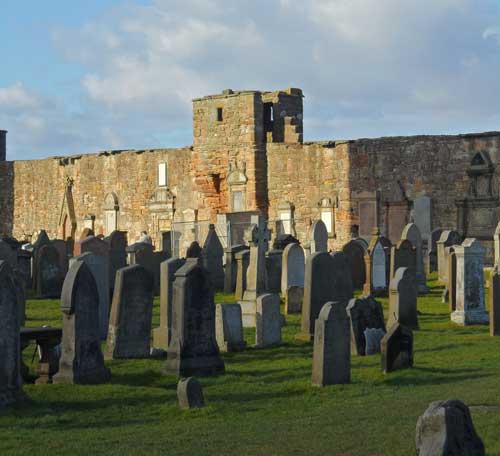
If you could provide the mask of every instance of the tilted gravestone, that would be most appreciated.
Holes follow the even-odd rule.
[[[429,288],[427,287],[427,283],[424,260],[423,240],[422,239],[421,234],[416,224],[410,223],[403,229],[402,238],[410,241],[415,250],[415,258],[416,268],[415,273],[418,292],[420,294],[425,294],[429,292]]]
[[[456,309],[451,315],[451,320],[459,325],[482,324],[488,324],[489,318],[485,308],[484,287],[484,261],[486,250],[476,238],[467,238],[461,245],[455,247],[455,252],[457,265],[456,296]]]
[[[349,317],[351,332],[351,350],[353,354],[364,356],[366,353],[366,338],[365,331],[368,329],[381,329],[385,334],[385,325],[383,311],[381,303],[377,301],[372,297],[365,297],[361,298],[354,298],[350,300],[346,310]]]
[[[106,359],[148,358],[150,356],[150,337],[152,321],[153,297],[153,278],[148,270],[139,265],[133,265],[117,270],[115,289],[112,305],[108,335],[106,346]]]
[[[448,247],[461,244],[462,239],[457,231],[449,230],[443,230],[437,243],[437,252],[438,274],[438,280],[442,283],[446,283],[447,281],[448,261],[446,253],[445,248]]]
[[[402,267],[408,268],[413,275],[416,276],[416,259],[417,257],[415,248],[409,240],[405,239],[401,239],[396,245],[391,247],[390,275],[390,280],[393,279],[397,270]]]
[[[477,433],[473,424],[469,409],[466,404],[458,400],[450,400],[432,402],[422,416],[419,417],[416,428],[416,447],[418,456],[452,455],[483,456],[486,454],[484,445],[481,439]]]
[[[37,260],[36,275],[36,293],[38,297],[45,298],[59,298],[61,295],[62,286],[64,278],[58,251],[53,245],[49,243],[41,246],[37,253],[36,260]]]
[[[250,258],[250,250],[245,250],[238,252],[235,256],[237,264],[237,276],[235,294],[235,300],[243,300],[244,291],[246,290],[246,284],[247,272],[249,264]]]
[[[500,335],[500,275],[498,270],[499,266],[497,264],[491,273],[489,281],[489,318],[490,336],[496,336]]]
[[[342,250],[348,259],[351,275],[352,282],[355,289],[359,289],[362,288],[366,280],[366,269],[364,257],[366,250],[361,243],[356,240],[352,240],[343,246]]]
[[[225,266],[224,271],[225,275],[224,284],[224,293],[234,293],[236,289],[237,273],[237,265],[236,254],[248,248],[244,245],[236,245],[231,247],[224,250],[225,256]],[[242,295],[241,298],[236,299],[242,299]]]
[[[323,307],[315,323],[314,346],[312,376],[312,384],[315,386],[324,386],[334,384],[343,384],[350,383],[350,333],[349,320],[346,311],[346,302],[328,302]]]
[[[256,347],[262,348],[277,345],[281,343],[281,328],[280,305],[280,297],[276,294],[267,293],[261,295],[257,298],[256,307]]]
[[[203,375],[213,375],[224,371],[224,363],[220,356],[215,333],[215,315],[214,292],[207,271],[199,263],[197,258],[190,258],[175,274],[172,316],[172,335],[170,344],[167,351],[167,359],[165,369],[166,373],[180,376]]]
[[[411,329],[407,328],[396,322],[391,326],[386,334],[382,339],[380,343],[381,347],[381,369],[384,374],[401,369],[405,369],[413,366],[413,334]]]
[[[296,313],[301,313],[302,308],[302,304],[304,293],[304,288],[297,286],[289,286],[285,293],[285,315]]]
[[[223,264],[224,250],[222,245],[216,232],[214,224],[209,224],[209,231],[204,244],[202,251],[203,266],[208,270],[211,279],[215,290],[224,290],[224,269]]]
[[[21,363],[20,358],[21,349],[20,342],[20,327],[18,302],[14,280],[14,272],[6,261],[0,261],[0,410],[4,407],[17,402],[25,398],[22,386],[20,371],[20,367]]]
[[[396,322],[402,323],[402,325],[411,329],[418,329],[417,296],[417,290],[415,282],[415,277],[410,269],[402,267],[397,270],[393,279],[391,280],[389,298],[389,315],[387,327],[391,327]]]
[[[304,288],[305,260],[305,256],[303,248],[299,244],[293,243],[288,245],[284,248],[282,259],[281,291],[284,295],[288,288],[293,286]]]
[[[128,244],[127,241],[127,236],[125,232],[116,230],[103,240],[108,244],[109,250],[109,279],[110,291],[114,290],[116,271],[127,266],[127,254],[126,249]]]
[[[325,224],[322,220],[317,220],[311,225],[310,232],[310,252],[311,254],[319,252],[328,252],[328,233],[327,228]]]
[[[246,345],[243,333],[242,316],[240,304],[217,304],[216,309],[216,335],[217,343],[221,352],[233,352],[245,350]]]
[[[85,263],[77,261],[72,264],[64,281],[61,299],[61,309],[63,313],[63,332],[61,346],[61,357],[59,363],[59,371],[53,378],[53,383],[98,384],[110,379],[110,371],[105,367],[99,335],[99,317],[98,313],[99,297],[96,284],[91,272]]]
[[[204,399],[202,387],[200,383],[193,377],[189,377],[187,378],[183,378],[178,382],[177,391],[178,400],[180,408],[184,410],[196,408],[200,408],[204,407]]]
[[[430,237],[427,242],[427,256],[426,260],[427,262],[426,266],[427,274],[431,273],[438,270],[437,243],[439,240],[443,231],[441,228],[439,228],[432,231]]]
[[[171,339],[171,333],[173,298],[173,289],[176,271],[184,265],[186,260],[177,258],[171,258],[161,263],[160,290],[160,327],[153,329],[153,347],[158,349],[167,350]]]

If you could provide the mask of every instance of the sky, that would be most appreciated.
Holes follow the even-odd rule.
[[[500,130],[500,1],[494,0],[47,0],[2,0],[0,20],[0,45],[2,60],[0,75],[0,129],[9,130],[7,159],[16,160],[95,152],[100,150],[178,147],[192,144],[191,99],[229,89],[236,90],[275,90],[294,86],[304,90],[304,139],[308,141],[419,134],[448,134]]]

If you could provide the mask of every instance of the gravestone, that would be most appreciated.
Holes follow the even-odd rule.
[[[371,355],[375,354],[380,353],[380,343],[385,334],[385,331],[379,328],[365,328],[364,334],[366,342],[366,346],[365,353],[367,355]]]
[[[172,334],[170,344],[167,351],[167,359],[165,369],[166,373],[180,376],[203,375],[212,375],[224,372],[224,363],[220,356],[215,333],[215,315],[214,292],[207,271],[199,263],[197,258],[189,258],[184,265],[176,271],[173,294],[172,323]]]
[[[160,284],[160,327],[153,329],[153,347],[157,349],[167,350],[171,339],[171,326],[172,318],[173,296],[173,289],[176,271],[184,265],[186,260],[177,258],[171,258],[161,263]]]
[[[383,311],[381,303],[376,301],[372,296],[351,299],[346,309],[350,322],[351,344],[351,350],[353,354],[362,356],[366,355],[366,337],[365,333],[366,329],[372,329],[376,328],[381,329],[385,334],[385,325]]]
[[[43,298],[59,298],[61,295],[62,286],[64,278],[58,251],[51,243],[42,245],[38,251],[36,257],[37,261],[36,274],[37,272],[36,283],[37,288],[36,291],[37,296]]]
[[[282,269],[282,258],[283,252],[280,250],[271,250],[266,253],[265,261],[266,267],[266,285],[265,290],[271,293],[280,293],[281,289]]]
[[[346,256],[348,260],[349,264],[352,282],[354,288],[358,289],[362,288],[366,280],[366,269],[364,257],[366,250],[361,243],[355,240],[352,240],[343,246],[342,251]]]
[[[396,321],[389,329],[387,333],[382,339],[380,343],[381,347],[381,368],[383,373],[385,374],[396,370],[405,369],[413,366],[413,334],[410,328],[406,328]]]
[[[432,220],[431,199],[428,195],[424,195],[415,199],[413,203],[413,214],[414,222],[418,228],[421,235],[421,238],[426,245],[431,236],[432,224]]]
[[[112,292],[114,289],[115,279],[117,270],[127,266],[127,237],[125,232],[116,230],[103,240],[108,244],[109,250],[109,277],[110,293],[112,296]]]
[[[138,264],[144,267],[153,277],[154,291],[155,295],[159,294],[160,288],[160,264],[162,260],[167,259],[168,253],[164,252],[154,252],[152,244],[144,242],[138,242],[127,247],[128,259],[129,265],[133,265]]]
[[[311,254],[319,252],[328,252],[328,232],[325,223],[321,220],[317,220],[311,225],[310,232],[310,252]]]
[[[409,269],[411,273],[416,277],[416,250],[409,240],[401,239],[396,245],[391,248],[390,278],[392,280],[394,277],[397,269],[404,267]]]
[[[25,284],[27,289],[32,289],[32,252],[27,250],[22,249],[17,252],[18,258],[17,256],[18,262],[17,270],[23,275]]]
[[[343,384],[350,383],[350,333],[349,320],[346,311],[346,302],[342,301],[328,302],[323,306],[315,323],[313,360],[312,375],[312,385],[321,387],[333,384]]]
[[[250,250],[244,250],[244,251],[237,252],[235,256],[237,264],[237,275],[235,295],[235,300],[243,300],[244,291],[246,290],[246,284],[247,272],[250,260]]]
[[[289,234],[278,234],[275,239],[273,243],[272,248],[275,250],[280,250],[284,251],[287,245],[292,244],[298,244],[299,240],[295,237]]]
[[[451,320],[459,325],[482,324],[488,324],[489,318],[488,314],[485,309],[484,294],[484,261],[486,250],[476,238],[468,238],[460,245],[455,247],[455,252],[457,265],[456,294],[456,309],[451,315]]]
[[[61,357],[59,363],[59,371],[53,378],[53,383],[98,384],[110,379],[110,371],[105,367],[99,335],[99,317],[98,313],[99,297],[97,287],[91,271],[85,263],[77,261],[71,265],[64,282],[61,298],[61,309],[63,313],[63,322],[61,348]]]
[[[196,408],[200,408],[204,407],[204,400],[203,391],[200,383],[193,377],[183,378],[178,382],[177,391],[178,400],[180,408],[184,410]]]
[[[363,238],[359,237],[354,239],[353,240],[358,243],[363,247],[363,248],[365,252],[368,248],[368,242]]]
[[[265,253],[270,237],[270,233],[267,228],[267,224],[263,218],[258,216],[258,224],[252,224],[245,232],[245,240],[249,243],[250,249],[250,259],[246,279],[246,288],[244,292],[243,299],[239,302],[242,308],[243,322],[243,327],[254,327],[256,323],[256,300],[258,296],[266,291],[266,272]]]
[[[56,239],[51,241],[51,244],[55,247],[58,252],[60,263],[60,267],[63,278],[67,274],[69,267],[69,258],[68,245],[64,240]]]
[[[21,350],[20,341],[20,327],[18,301],[16,292],[14,272],[6,261],[0,260],[0,410],[4,407],[15,403],[25,398],[22,386],[20,371],[21,362],[20,357]]]
[[[188,248],[186,252],[186,258],[201,258],[202,253],[202,249],[198,242],[197,241],[193,241]]]
[[[246,346],[243,333],[242,316],[240,304],[216,304],[216,335],[217,343],[221,352],[232,352],[243,351]]]
[[[38,284],[37,282],[40,275],[38,269],[39,262],[38,257],[40,250],[42,246],[50,244],[50,240],[45,230],[40,230],[31,248],[32,254],[32,286],[34,291],[36,292],[38,288]]]
[[[209,224],[209,231],[202,250],[203,265],[208,271],[215,290],[224,290],[224,268],[223,264],[224,250],[222,245],[216,232],[214,224]]]
[[[324,304],[330,301],[346,301],[352,298],[353,292],[351,279],[346,257],[342,252],[335,252],[333,255],[326,252],[318,252],[309,256],[306,260],[305,281],[304,295],[302,308],[301,331],[299,338],[312,340],[314,333],[315,322]]]
[[[490,336],[496,336],[500,335],[500,282],[499,265],[496,265],[493,269],[490,276],[489,283],[489,318]]]
[[[455,245],[459,245],[461,242],[461,238],[458,232],[450,230],[442,231],[441,235],[437,243],[437,250],[438,272],[438,280],[442,283],[446,283],[447,281],[448,262],[446,254],[445,248]]]
[[[236,245],[231,247],[224,250],[225,254],[225,266],[224,270],[225,274],[224,285],[224,293],[234,293],[236,289],[237,273],[237,265],[236,254],[248,248],[244,245]],[[241,298],[236,299],[242,299],[242,295]]]
[[[18,303],[19,315],[19,322],[20,326],[24,326],[26,318],[26,284],[24,275],[18,270],[13,271],[14,282],[16,289],[16,294]]]
[[[256,342],[255,346],[261,348],[277,345],[281,343],[281,328],[280,305],[280,297],[276,294],[267,293],[259,296],[256,302]]]
[[[457,265],[456,261],[455,248],[453,247],[446,247],[447,251],[448,265],[448,273],[447,275],[448,279],[448,283],[445,289],[447,292],[447,296],[445,296],[449,305],[450,312],[454,312],[456,309],[456,297],[457,271],[456,267]]]
[[[409,268],[402,267],[397,269],[395,275],[390,284],[389,303],[389,315],[387,327],[391,327],[396,322],[410,329],[418,329],[417,298],[417,290],[415,282],[415,277]]]
[[[143,266],[133,265],[118,270],[116,276],[115,292],[113,296],[108,335],[106,346],[106,359],[148,358],[150,353],[150,337],[152,321],[153,297],[153,277]]]
[[[9,243],[1,239],[0,240],[0,261],[4,261],[13,269],[17,269],[18,265],[18,259],[17,250],[12,247]]]
[[[302,309],[302,304],[304,293],[304,288],[297,286],[291,286],[286,290],[285,295],[285,314],[287,315],[289,314],[300,313]]]
[[[99,316],[99,333],[101,340],[106,340],[108,332],[110,306],[109,299],[109,263],[107,257],[95,254],[90,252],[87,252],[71,259],[71,264],[75,261],[79,261],[83,262],[87,265],[93,276],[97,287],[99,298],[98,312]]]
[[[437,243],[439,240],[443,231],[443,230],[439,228],[432,231],[430,237],[427,242],[427,274],[431,273],[438,270],[437,249]]]
[[[466,404],[458,400],[449,400],[432,402],[422,416],[419,417],[416,428],[416,447],[418,456],[452,455],[477,456],[485,456],[485,446],[477,433],[473,424],[469,409]]]
[[[304,251],[299,244],[293,243],[286,246],[283,252],[282,260],[281,291],[283,294],[287,291],[289,287],[297,287],[304,288],[305,260],[305,256]]]
[[[380,231],[376,227],[373,232],[373,235],[364,256],[366,280],[363,289],[363,293],[368,296],[373,295],[377,296],[384,295],[387,290],[387,256],[381,241]]]
[[[415,256],[416,270],[415,270],[417,289],[419,294],[425,294],[429,292],[429,288],[427,287],[427,283],[424,260],[423,241],[419,229],[415,223],[410,223],[403,229],[402,238],[410,241],[415,250]]]

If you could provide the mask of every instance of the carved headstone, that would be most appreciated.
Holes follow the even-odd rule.
[[[458,400],[450,400],[432,402],[422,416],[419,417],[416,428],[416,447],[418,456],[451,455],[485,456],[485,446],[478,435],[473,424],[469,409],[464,403]]]
[[[378,228],[375,228],[368,247],[364,255],[365,269],[365,275],[366,277],[363,289],[363,293],[368,296],[371,295],[382,295],[386,293],[387,289],[387,256],[383,246]]]
[[[91,271],[85,263],[77,261],[72,264],[64,281],[61,299],[61,309],[63,313],[63,332],[61,346],[61,356],[59,364],[59,371],[53,378],[53,383],[98,384],[110,379],[110,371],[105,367],[99,335],[99,317],[98,313],[99,297],[97,287]]]
[[[20,371],[20,367],[21,363],[20,358],[21,349],[20,344],[20,327],[18,302],[14,280],[14,274],[11,268],[6,261],[0,260],[0,410],[4,407],[19,401],[25,397],[23,392]]]
[[[366,269],[365,264],[364,257],[366,250],[361,243],[355,240],[352,240],[343,246],[342,251],[346,256],[348,260],[350,268],[351,275],[353,286],[356,290],[362,288],[366,280]]]
[[[150,338],[152,319],[153,297],[153,277],[145,268],[139,265],[133,265],[117,270],[115,289],[112,305],[106,349],[106,359],[149,358],[150,348]]]
[[[224,290],[224,269],[223,264],[224,250],[222,245],[216,232],[214,224],[209,224],[209,231],[202,250],[203,265],[209,272],[215,290]]]
[[[458,232],[450,230],[442,231],[441,235],[437,243],[437,250],[438,272],[438,280],[442,283],[447,283],[448,262],[446,254],[445,248],[455,245],[459,245],[461,242],[461,238]]]
[[[166,351],[170,343],[171,337],[172,312],[173,304],[173,289],[176,271],[182,267],[185,263],[185,259],[171,258],[161,263],[160,282],[160,327],[153,329],[153,347],[159,349]]]
[[[315,386],[324,386],[334,384],[341,384],[350,383],[350,333],[349,320],[346,311],[346,302],[327,302],[322,308],[315,323],[314,344],[312,376],[312,384]]]
[[[172,335],[170,344],[167,351],[167,359],[165,368],[166,374],[175,374],[179,376],[204,375],[213,375],[224,371],[224,363],[220,356],[215,333],[215,315],[214,292],[207,271],[199,263],[197,258],[190,258],[175,274],[172,316]]]
[[[51,243],[42,245],[37,253],[37,264],[36,271],[37,275],[36,280],[36,292],[38,297],[45,298],[59,298],[61,295],[61,291],[64,278],[58,251]]]
[[[404,326],[411,329],[418,329],[417,298],[417,291],[415,281],[415,276],[409,268],[402,267],[397,269],[395,275],[390,284],[389,303],[389,315],[387,327],[391,327],[396,321]]]
[[[177,391],[178,400],[180,408],[185,410],[190,409],[196,408],[200,408],[204,407],[204,400],[203,391],[200,383],[196,379],[192,377],[183,378],[178,382]]]
[[[256,303],[256,347],[262,348],[277,345],[281,343],[281,329],[280,306],[280,297],[276,294],[265,293],[259,296]]]
[[[475,238],[467,238],[461,245],[455,247],[455,252],[457,265],[456,294],[456,309],[451,315],[451,320],[459,325],[482,324],[488,324],[489,318],[488,314],[485,309],[484,294],[484,261],[486,250]]]
[[[389,329],[387,333],[382,339],[380,343],[381,349],[381,368],[383,373],[385,374],[395,370],[405,369],[413,366],[413,334],[411,329],[404,327],[399,322],[395,322]]]
[[[425,294],[429,292],[427,285],[427,282],[425,269],[424,258],[423,241],[419,230],[416,224],[410,223],[403,229],[402,238],[410,241],[415,250],[416,273],[416,280],[418,292],[420,294]]]
[[[286,290],[285,295],[285,315],[296,313],[300,313],[302,309],[302,304],[304,293],[304,288],[297,286],[291,286]]]
[[[236,254],[248,248],[244,245],[236,245],[229,248],[225,249],[225,266],[224,273],[225,271],[224,290],[225,293],[231,293],[235,292],[236,288],[237,274],[237,265]],[[242,294],[241,297],[236,299],[242,299]]]
[[[328,252],[328,232],[325,223],[321,220],[316,220],[312,225],[310,229],[310,252],[311,254],[319,252]]]
[[[288,288],[293,286],[304,288],[305,260],[305,256],[303,248],[298,244],[294,243],[292,244],[288,244],[283,251],[282,262],[281,290],[283,294],[288,290]]]
[[[241,351],[245,349],[246,345],[243,334],[242,316],[240,304],[217,304],[216,309],[216,338],[220,351],[225,352],[230,352]]]
[[[235,256],[237,264],[237,275],[235,295],[235,300],[243,300],[244,291],[246,290],[246,284],[247,272],[250,260],[250,250],[245,250],[238,252]]]
[[[366,341],[365,330],[371,328],[376,328],[381,329],[385,334],[385,325],[383,311],[381,303],[377,301],[372,297],[365,297],[363,298],[355,298],[350,300],[346,310],[349,317],[351,332],[351,349],[353,354],[364,356],[366,353]]]

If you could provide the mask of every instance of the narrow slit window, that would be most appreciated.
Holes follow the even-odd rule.
[[[217,108],[217,121],[222,122],[223,120],[223,108],[219,108],[221,107]]]

